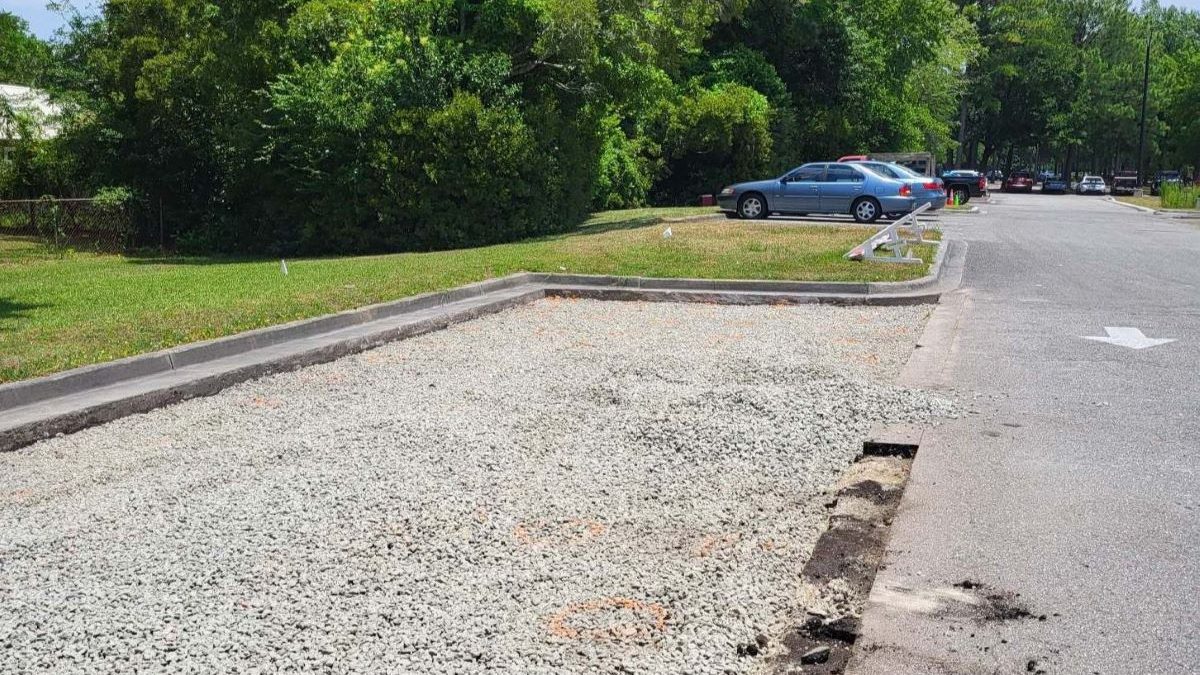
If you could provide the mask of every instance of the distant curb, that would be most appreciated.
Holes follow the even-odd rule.
[[[330,361],[393,341],[427,333],[549,296],[617,300],[735,304],[913,305],[937,303],[942,293],[958,286],[965,258],[965,242],[941,242],[928,276],[907,282],[801,282],[758,280],[675,279],[530,273],[523,273],[384,303],[185,345],[0,386],[0,452],[13,450],[53,435],[66,433],[198,396],[210,395],[242,381]]]
[[[1158,211],[1152,208],[1120,201],[1110,196],[1105,198],[1105,200],[1116,205],[1137,210],[1146,213],[1152,213],[1150,214],[1158,213]]]

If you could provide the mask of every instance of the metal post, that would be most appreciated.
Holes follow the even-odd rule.
[[[960,108],[960,114],[958,136],[958,145],[955,155],[955,164],[956,168],[963,168],[963,161],[965,156],[966,134],[967,110],[967,98],[965,92],[962,96]]]
[[[1152,34],[1147,35],[1144,65],[1144,72],[1139,131],[1139,138],[1137,158],[1137,176],[1139,188],[1144,184],[1143,165],[1143,161],[1146,126],[1146,116],[1148,93],[1148,85],[1150,65],[1150,55],[1152,38]]]

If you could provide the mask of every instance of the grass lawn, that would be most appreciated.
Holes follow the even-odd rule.
[[[672,277],[896,281],[924,276],[928,266],[846,262],[841,255],[867,237],[864,228],[714,220],[672,223],[673,237],[664,240],[659,219],[713,211],[691,208],[600,213],[574,232],[513,243],[463,250],[354,257],[288,260],[289,276],[281,273],[279,260],[138,257],[50,251],[33,241],[0,238],[0,382],[12,381],[261,327],[403,297],[521,271],[583,273]],[[922,246],[915,252],[929,262],[933,247]]]
[[[1129,196],[1119,196],[1114,198],[1118,201],[1154,209],[1158,209],[1162,208],[1161,203],[1161,197],[1146,195],[1141,197]]]

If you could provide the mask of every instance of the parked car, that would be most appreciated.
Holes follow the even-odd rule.
[[[1102,177],[1097,176],[1087,175],[1079,182],[1077,189],[1077,193],[1081,195],[1096,194],[1102,195],[1106,193],[1106,185]]]
[[[947,193],[941,179],[924,176],[905,166],[889,162],[866,160],[849,160],[849,162],[866,168],[882,177],[909,181],[916,201],[914,209],[926,203],[930,204],[930,210],[938,210],[945,206],[947,199]],[[893,217],[904,213],[890,213],[884,215]]]
[[[1178,186],[1182,185],[1182,179],[1180,171],[1160,171],[1151,185],[1151,194],[1157,196],[1161,194],[1163,184],[1172,184]]]
[[[1070,181],[1058,175],[1052,175],[1044,180],[1042,188],[1042,192],[1048,194],[1064,194],[1070,190]]]
[[[798,167],[777,178],[741,183],[726,187],[718,194],[718,206],[731,218],[758,219],[774,214],[806,215],[812,213],[852,215],[857,222],[872,223],[885,214],[908,213],[917,207],[918,200],[914,193],[914,185],[932,181],[928,178],[900,179],[884,177],[856,164],[832,162],[818,162]]]
[[[1122,172],[1116,174],[1113,179],[1110,189],[1111,195],[1133,195],[1139,186],[1136,172]]]
[[[998,169],[993,169],[988,172],[986,176],[989,182],[1002,182],[1005,177],[1004,172]]]
[[[980,197],[987,194],[987,178],[977,171],[969,170],[951,170],[943,173],[941,179],[946,188],[948,199],[952,199],[959,204],[965,204],[973,197]]]
[[[1005,192],[1023,192],[1030,193],[1033,191],[1034,181],[1030,172],[1022,170],[1014,171],[1003,181],[1002,190]]]

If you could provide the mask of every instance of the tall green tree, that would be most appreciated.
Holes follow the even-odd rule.
[[[51,63],[51,55],[48,45],[30,33],[27,22],[8,11],[0,11],[0,79],[0,84],[12,84],[36,87],[42,85]]]

